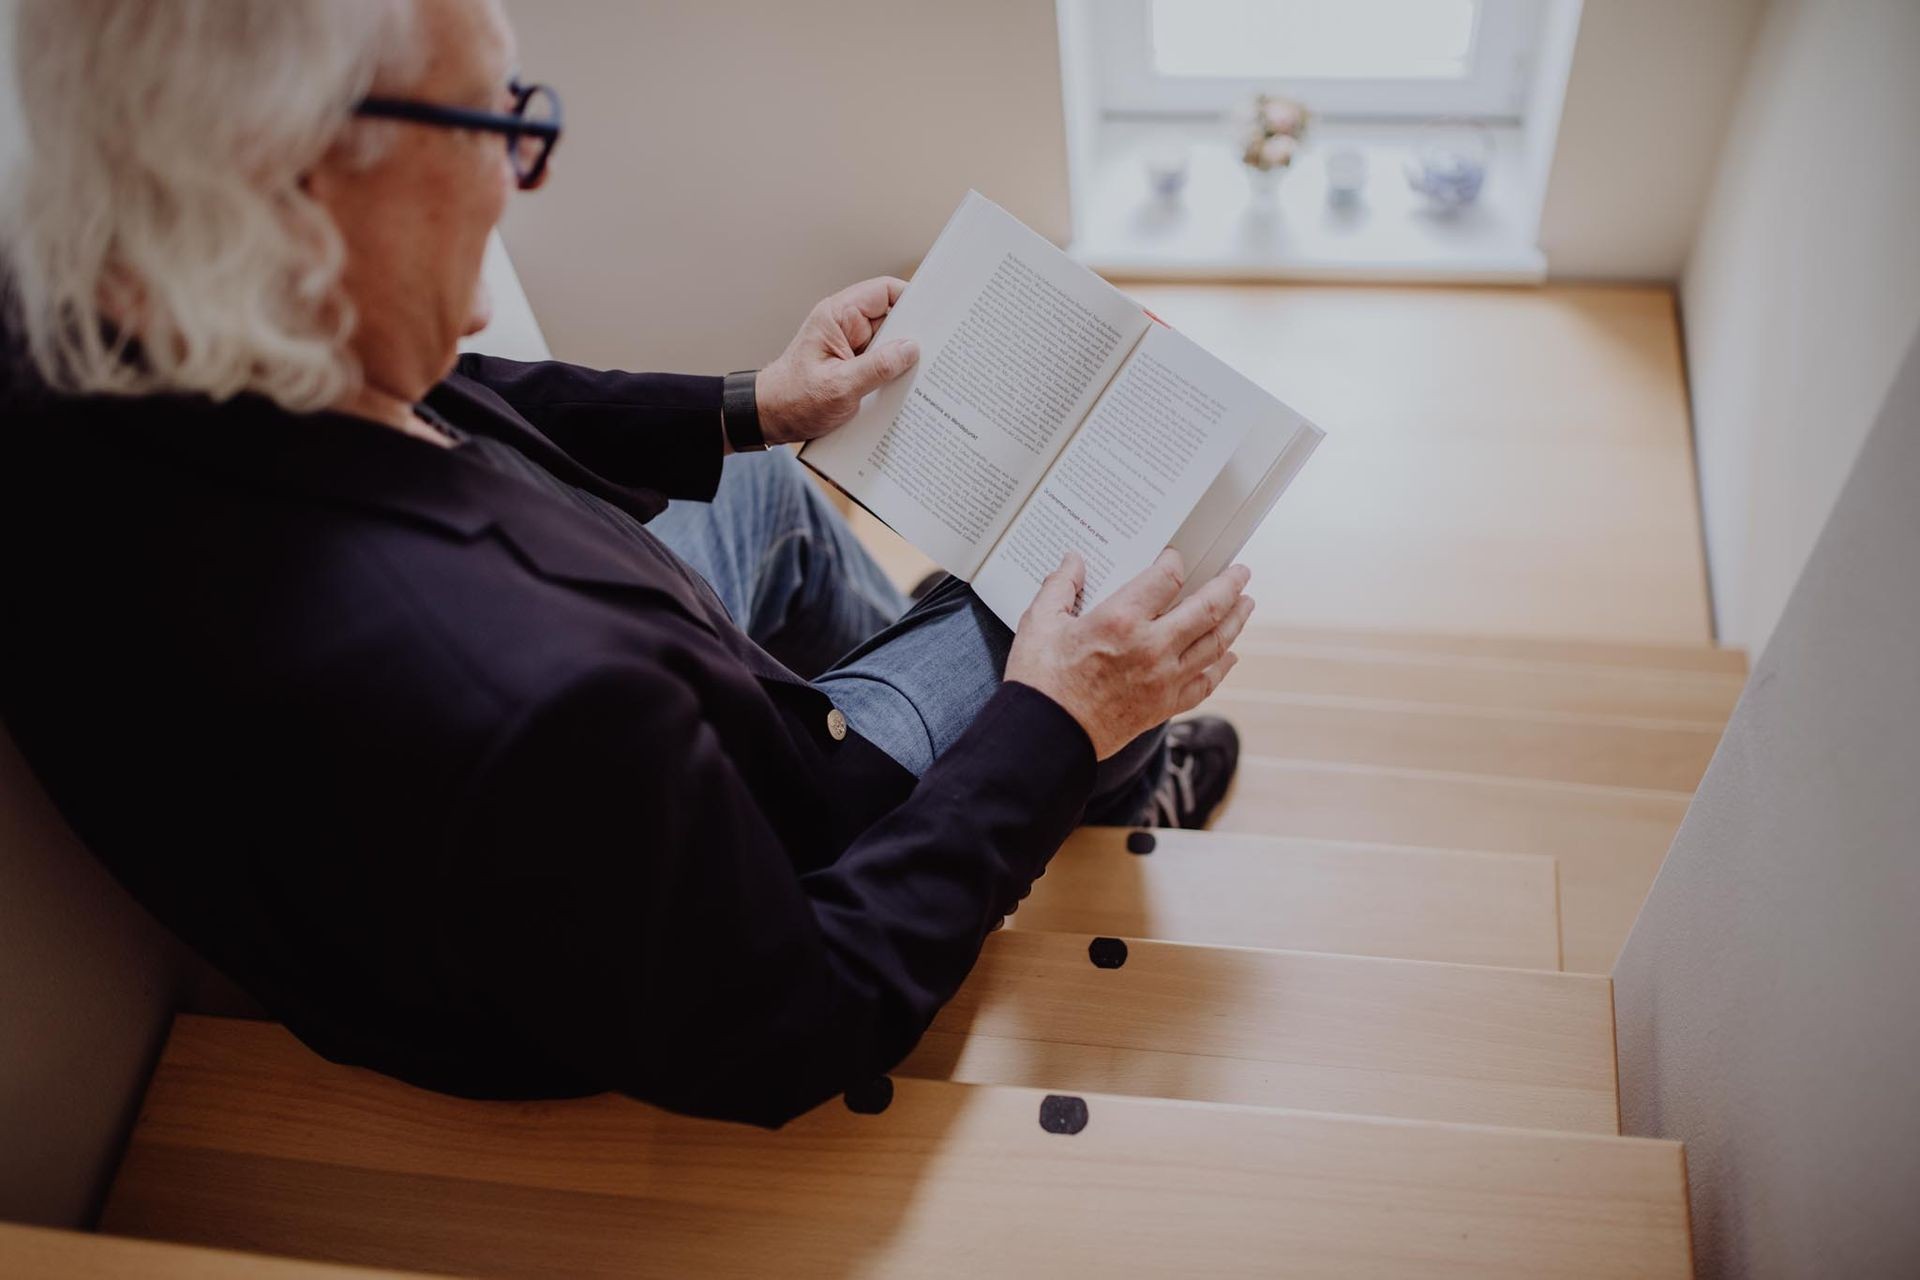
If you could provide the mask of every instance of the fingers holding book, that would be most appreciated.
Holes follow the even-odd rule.
[[[1255,606],[1245,591],[1251,576],[1245,566],[1231,566],[1180,601],[1186,573],[1179,554],[1169,547],[1148,568],[1083,617],[1071,610],[1084,581],[1084,567],[1075,552],[1067,552],[1060,567],[1048,576],[1019,624],[1005,677],[1031,685],[1058,702],[1086,730],[1098,758],[1105,759],[1148,728],[1192,708],[1212,692],[1237,661],[1231,650]]]
[[[1069,550],[1063,555],[1062,564],[1044,579],[1029,613],[1076,616],[1080,613],[1085,579],[1085,567],[1083,559],[1077,551]]]
[[[1182,662],[1190,662],[1193,656],[1212,652],[1204,666],[1223,657],[1243,628],[1255,602],[1244,593],[1252,575],[1245,566],[1236,564],[1217,575],[1167,612],[1164,617],[1176,644],[1181,644]],[[1209,650],[1208,645],[1216,643],[1218,650]]]

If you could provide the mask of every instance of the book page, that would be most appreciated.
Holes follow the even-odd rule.
[[[1089,610],[1153,561],[1211,485],[1271,399],[1184,336],[1156,324],[1144,336],[988,558],[974,582],[975,593],[1009,625],[1016,625],[1046,574],[1054,570],[1068,547],[1079,550],[1088,568],[1081,606]]]
[[[909,374],[869,395],[853,421],[803,449],[800,457],[950,572],[968,580],[1150,322],[1135,304],[977,192],[968,194],[872,341],[912,338],[921,345],[920,361]]]
[[[1168,544],[1180,552],[1189,574],[1182,598],[1230,565],[1324,437],[1323,432],[1285,404],[1270,398],[1266,410]]]

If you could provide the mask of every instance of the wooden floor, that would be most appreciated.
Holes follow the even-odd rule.
[[[1680,1277],[1690,1274],[1684,1159],[1678,1143],[1594,1134],[1350,1116],[1158,1098],[1047,1094],[1037,1089],[898,1077],[887,1094],[859,1105],[827,1102],[776,1132],[679,1116],[613,1095],[555,1102],[486,1103],[421,1092],[365,1071],[326,1063],[271,1024],[186,1017],[175,1025],[102,1220],[106,1231],[356,1264],[504,1277],[1268,1276],[1525,1278]]]
[[[1108,827],[1083,827],[1071,836],[1005,924],[1010,928],[1222,945],[1552,970],[1561,968],[1556,862],[1547,856],[1472,852],[1349,841],[1323,841],[1174,830],[1147,833]]]
[[[1744,684],[1745,657],[1712,647],[1685,393],[1672,295],[1664,289],[1581,286],[1499,289],[1143,285],[1129,290],[1160,315],[1323,424],[1329,438],[1243,554],[1259,606],[1234,675],[1206,709],[1230,717],[1244,738],[1242,777],[1213,824],[1217,830],[1556,858],[1565,967],[1608,972]],[[916,582],[931,564],[863,512],[853,523],[898,582]]]
[[[1557,860],[1564,967],[1575,971],[1609,973],[1688,807],[1688,794],[1449,772],[1341,764],[1257,754],[1270,745],[1254,741],[1251,754],[1243,754],[1234,787],[1212,824],[1212,831],[1544,855]]]
[[[1673,297],[1667,289],[1585,286],[1497,289],[1122,284],[1154,312],[1322,425],[1328,438],[1245,552],[1263,623],[1273,625],[1683,644],[1710,643],[1710,626],[1685,387]],[[926,562],[869,519],[862,530],[902,580],[916,579]]]
[[[0,1223],[0,1276],[14,1280],[208,1280],[424,1280],[423,1274],[359,1268],[233,1251]]]
[[[1619,1132],[1610,980],[1596,975],[1116,938],[1013,929],[991,935],[971,975],[894,1074],[919,1078],[1376,1116],[1608,1134]]]

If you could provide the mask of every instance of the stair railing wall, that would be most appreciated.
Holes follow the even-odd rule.
[[[1689,1165],[1696,1258],[1701,1276],[1920,1275],[1920,879],[1920,386],[1918,336],[1758,665],[1614,971],[1623,1132],[1685,1141]]]

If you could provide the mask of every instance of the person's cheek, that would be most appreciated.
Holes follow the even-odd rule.
[[[504,210],[506,204],[518,187],[518,178],[511,159],[504,149],[496,155],[496,163],[493,169],[495,178],[494,189],[496,204],[494,216],[496,222]]]
[[[470,336],[486,327],[492,316],[491,296],[484,277],[485,252],[488,238],[503,216],[506,205],[518,183],[510,161],[496,143],[481,162],[482,172],[476,175],[471,187],[476,193],[476,200],[468,212],[468,224],[462,239],[466,247],[465,261],[461,264],[465,280],[471,282],[465,293],[466,304],[459,329],[461,336]]]
[[[469,336],[486,327],[492,317],[492,299],[485,277],[485,259],[489,233],[494,223],[490,222],[474,228],[475,236],[460,265],[466,287],[464,313],[461,317],[460,336]]]
[[[472,301],[469,308],[469,314],[462,330],[461,336],[471,336],[484,330],[492,319],[492,304],[490,292],[483,271],[475,282]]]

